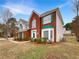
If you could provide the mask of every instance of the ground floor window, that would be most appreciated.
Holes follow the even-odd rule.
[[[33,38],[35,38],[35,33],[33,33]]]
[[[48,38],[48,40],[53,40],[54,38],[54,33],[53,29],[42,29],[42,37],[44,38]]]
[[[31,38],[36,38],[36,30],[32,30],[31,33]]]
[[[43,32],[44,36],[43,37],[48,39],[48,31],[45,31]]]
[[[53,30],[50,30],[50,38],[51,40],[53,35],[51,34],[53,34]]]

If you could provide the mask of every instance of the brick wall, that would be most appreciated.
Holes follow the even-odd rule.
[[[24,34],[24,38],[31,38],[31,33],[30,29],[28,30],[23,32]]]
[[[29,24],[30,30],[36,30],[37,31],[36,34],[37,38],[41,37],[41,20],[39,16],[40,15],[38,15],[34,12],[33,12],[30,19]],[[35,20],[36,20],[36,28],[32,28],[32,21]]]

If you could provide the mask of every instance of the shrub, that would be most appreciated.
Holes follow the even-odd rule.
[[[67,40],[64,38],[62,38],[61,42],[65,42]]]
[[[33,42],[36,42],[36,37],[35,39],[31,38],[32,43]]]
[[[18,38],[14,38],[15,41],[20,41],[22,40]]]
[[[46,43],[47,42],[47,38],[40,38],[42,39],[42,43]]]
[[[51,40],[47,40],[47,43],[50,44],[53,42]]]
[[[40,38],[36,38],[36,42],[38,43],[42,43],[42,39]]]
[[[47,42],[47,38],[36,38],[34,42],[41,43],[46,43]]]
[[[27,41],[32,39],[29,37],[27,37],[22,39],[20,38],[14,38],[14,40],[19,41]]]
[[[32,39],[30,37],[26,37],[23,39],[21,40],[28,41]]]

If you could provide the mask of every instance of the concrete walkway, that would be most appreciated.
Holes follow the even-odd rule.
[[[15,43],[26,43],[27,42],[27,43],[31,41],[15,41],[14,42],[13,38],[8,38],[8,42],[9,41]],[[0,40],[7,40],[6,38],[0,38]]]

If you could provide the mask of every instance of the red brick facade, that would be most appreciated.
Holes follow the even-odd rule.
[[[56,11],[49,14],[42,17],[42,18],[48,16],[48,15],[52,15],[53,16],[52,21],[51,23],[45,24],[44,25],[42,24],[41,28],[43,26],[50,25],[54,27],[54,42],[56,42],[56,12]]]
[[[42,38],[42,37],[48,38],[48,40],[53,42],[57,42],[57,39],[59,35],[59,33],[58,32],[63,29],[57,30],[58,27],[60,28],[60,26],[57,20],[61,20],[62,21],[62,19],[59,18],[59,17],[57,18],[58,13],[57,12],[59,9],[54,9],[54,10],[49,11],[42,14],[40,15],[33,11],[32,14],[29,20],[29,30],[26,30],[26,31],[22,31],[22,33],[23,35],[21,35],[19,37],[21,37],[22,36],[23,38],[27,38],[28,39],[28,38]],[[16,34],[17,37],[18,35]],[[45,35],[46,33],[47,35]],[[60,40],[59,38],[58,40]],[[60,14],[59,15],[61,16]],[[48,16],[46,17],[46,16]],[[57,26],[59,26],[57,27]],[[59,19],[58,19],[59,18]],[[34,21],[34,22],[33,22]],[[60,23],[61,24],[61,23]],[[47,32],[46,31],[47,31]],[[19,33],[18,33],[19,34]]]
[[[31,36],[31,31],[29,30],[23,32],[24,34],[25,39],[26,38],[30,38]]]
[[[29,24],[30,30],[37,30],[36,37],[37,35],[37,38],[41,37],[42,27],[43,26],[50,25],[54,27],[54,42],[56,42],[56,12],[52,12],[51,15],[53,16],[52,20],[53,22],[43,25],[42,22],[42,18],[46,16],[48,16],[46,15],[42,17],[37,14],[34,12],[33,12],[30,18]],[[32,22],[34,18],[36,21],[36,28],[32,28]],[[47,14],[49,15],[51,14]],[[31,33],[31,32],[30,31],[30,33]]]
[[[38,37],[36,38],[40,38],[41,36],[41,21],[39,15],[38,15],[34,12],[33,12],[30,19],[29,24],[30,30],[37,30],[36,36]],[[32,28],[32,22],[35,18],[36,22],[36,28]]]
[[[56,19],[57,19],[56,14],[57,14],[56,12],[57,12],[58,9],[55,9],[54,11],[51,11],[43,14],[45,14],[39,15],[37,13],[33,11],[32,14],[29,20],[29,30],[24,32],[24,37],[26,37],[26,38],[29,37],[29,38],[41,38],[41,37],[44,37],[44,34],[43,34],[45,31],[48,31],[49,34],[48,35],[49,40],[53,40],[52,42],[56,42],[56,40],[57,38],[56,38],[57,36],[56,36],[57,34],[56,34],[57,32],[56,31],[57,30],[56,27],[57,26],[56,24],[57,22]],[[51,18],[50,18],[51,19],[51,22],[48,22],[49,23],[43,24],[42,22],[43,22],[43,17],[46,17],[46,16],[51,15]],[[33,27],[33,22],[32,21],[35,20],[35,27]],[[50,33],[52,33],[53,37],[51,38],[51,34]],[[50,26],[47,28],[46,26]],[[44,20],[44,23],[46,20]],[[53,31],[51,32],[51,31]],[[46,18],[47,19],[47,18]],[[33,32],[32,32],[33,31]],[[50,35],[49,35],[50,34]]]

